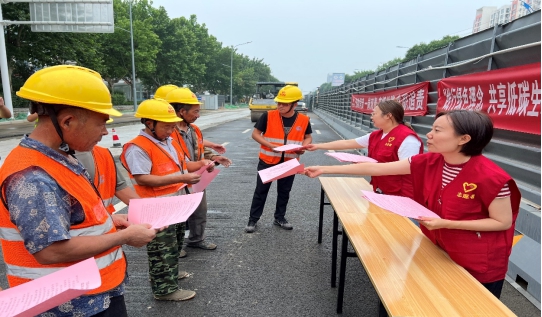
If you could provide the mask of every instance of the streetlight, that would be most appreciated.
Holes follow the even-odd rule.
[[[233,96],[232,92],[233,82],[233,58],[234,48],[238,47],[239,46],[251,43],[251,41],[239,44],[232,46],[231,56],[230,71],[230,104],[233,105]]]
[[[137,109],[137,105],[136,84],[135,64],[134,49],[133,33],[132,12],[132,1],[129,2],[130,22],[130,28],[131,46],[132,66],[132,77],[133,89],[133,93],[134,111],[138,110]]]

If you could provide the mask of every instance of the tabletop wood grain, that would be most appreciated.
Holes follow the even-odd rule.
[[[418,227],[407,218],[391,213],[370,203],[362,197],[361,189],[372,190],[372,186],[363,178],[345,177],[320,177],[320,182],[348,237],[387,311],[389,316],[516,316],[513,312],[497,299],[465,270],[450,259],[445,253],[422,234]]]

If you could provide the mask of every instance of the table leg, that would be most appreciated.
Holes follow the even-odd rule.
[[[348,245],[348,238],[347,234],[343,231],[342,237],[341,254],[341,259],[339,277],[339,285],[337,303],[337,313],[340,314],[342,313],[343,300],[345,281],[345,276],[346,262],[348,255],[347,249]]]
[[[320,245],[322,241],[323,220],[324,204],[325,193],[323,187],[321,189],[320,206],[319,217],[318,242]]]
[[[332,254],[332,262],[331,269],[332,267],[331,282],[331,287],[336,287],[336,274],[337,258],[337,254],[338,234],[339,236],[338,227],[338,218],[335,212],[334,211],[333,223],[333,227]]]

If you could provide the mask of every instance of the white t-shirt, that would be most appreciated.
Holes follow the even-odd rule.
[[[408,135],[401,144],[398,150],[398,156],[400,160],[402,160],[411,157],[411,156],[419,154],[419,150],[421,145],[421,143],[417,138],[412,135]],[[369,146],[369,141],[370,133],[363,136],[355,139],[357,143],[361,146],[368,148]],[[383,133],[381,140],[382,139],[389,133]]]

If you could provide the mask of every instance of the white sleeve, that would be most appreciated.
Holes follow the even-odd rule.
[[[370,134],[366,134],[366,135],[356,138],[355,140],[359,145],[363,147],[368,148],[369,144],[369,140]]]
[[[419,154],[419,150],[421,145],[422,145],[420,141],[415,137],[412,135],[408,135],[403,141],[398,150],[398,155],[400,160]]]

